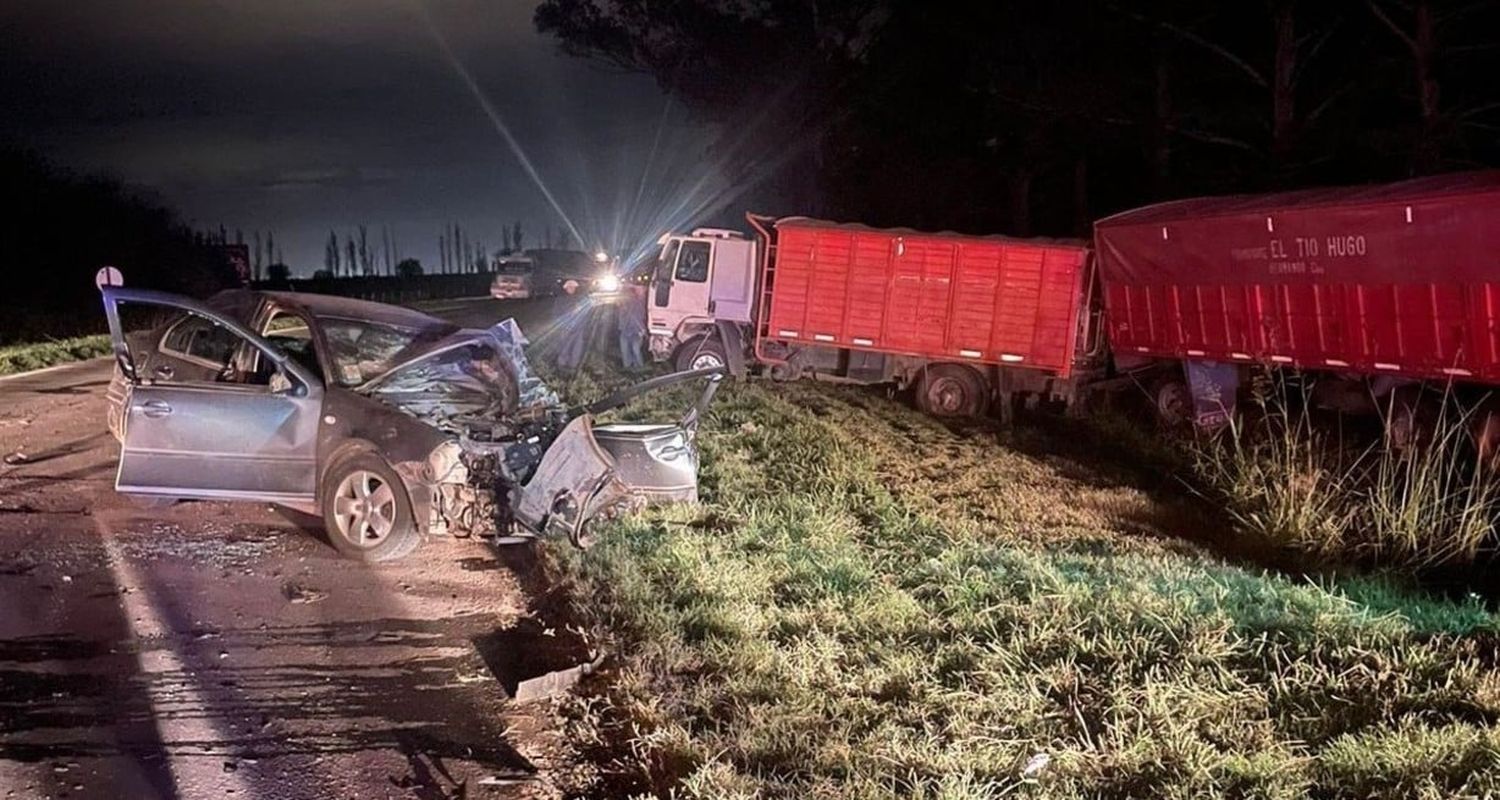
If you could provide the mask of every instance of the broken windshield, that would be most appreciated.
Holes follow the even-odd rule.
[[[420,331],[367,321],[338,318],[321,318],[320,322],[329,353],[329,371],[334,382],[345,387],[355,387],[385,373],[408,358],[413,349],[441,338],[446,331]]]

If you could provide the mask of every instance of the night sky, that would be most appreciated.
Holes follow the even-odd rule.
[[[501,246],[500,226],[521,220],[529,247],[538,244],[547,226],[565,227],[444,55],[427,21],[443,36],[486,95],[590,246],[624,247],[672,217],[674,172],[703,174],[708,133],[689,124],[647,77],[619,74],[566,56],[533,29],[531,0],[317,0],[103,2],[99,0],[8,0],[0,9],[0,143],[29,147],[64,168],[107,173],[157,196],[198,227],[273,231],[295,274],[321,268],[327,232],[367,224],[377,241],[381,225],[394,226],[403,252],[435,266],[439,231],[455,221],[494,251]]]

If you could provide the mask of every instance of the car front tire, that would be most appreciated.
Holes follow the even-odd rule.
[[[331,543],[342,555],[369,562],[394,561],[411,553],[420,543],[421,535],[415,524],[409,498],[401,479],[383,459],[372,453],[358,452],[340,458],[325,471],[320,497],[320,505],[326,530]]]

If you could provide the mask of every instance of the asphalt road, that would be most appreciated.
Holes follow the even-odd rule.
[[[516,681],[568,664],[583,645],[536,613],[536,577],[523,552],[499,556],[482,542],[430,541],[402,563],[375,567],[343,560],[327,545],[316,520],[263,505],[191,502],[148,512],[112,492],[117,446],[104,427],[104,396],[111,365],[101,359],[0,381],[0,681],[0,794],[7,798],[92,798],[553,797],[576,785],[580,770],[550,703],[509,703]],[[546,325],[550,303],[502,305],[487,299],[431,303],[428,309],[468,326],[487,325],[513,312],[528,330]]]

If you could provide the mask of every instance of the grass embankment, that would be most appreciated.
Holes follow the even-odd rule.
[[[548,553],[582,615],[615,656],[605,694],[577,701],[575,734],[609,754],[607,790],[675,791],[687,797],[1286,797],[1448,796],[1500,792],[1500,680],[1493,618],[1479,603],[1430,600],[1372,578],[1316,583],[1229,564],[1174,534],[1212,538],[1211,524],[1065,457],[1023,454],[984,429],[959,433],[869,392],[804,385],[741,384],[723,391],[703,430],[702,506],[659,510],[618,524],[587,554],[556,545]],[[631,416],[681,412],[682,393]]]
[[[1208,495],[1221,503],[1241,529],[1317,560],[1415,569],[1464,567],[1495,550],[1497,520],[1500,516],[1500,489],[1493,468],[1483,463],[1469,436],[1469,414],[1449,407],[1430,424],[1420,445],[1403,451],[1314,425],[1307,414],[1285,412],[1291,404],[1282,399],[1270,405],[1272,410],[1192,447],[1193,470]]]
[[[111,350],[110,337],[106,334],[75,337],[34,343],[0,346],[0,375],[14,374],[70,362],[108,355]]]

